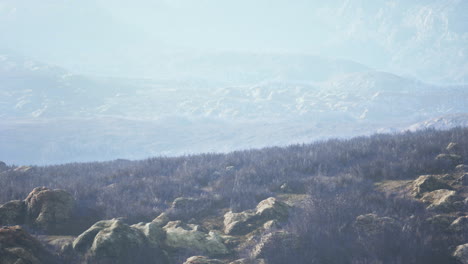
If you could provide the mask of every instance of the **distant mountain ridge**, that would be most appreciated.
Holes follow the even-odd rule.
[[[176,155],[205,152],[226,152],[234,150],[306,142],[334,137],[347,137],[383,131],[399,131],[421,121],[440,116],[468,112],[468,90],[466,86],[438,86],[384,72],[370,70],[366,67],[346,66],[350,62],[316,57],[302,58],[294,56],[289,58],[283,54],[268,64],[262,54],[258,58],[240,57],[236,63],[226,65],[222,68],[220,63],[210,64],[211,58],[206,58],[204,66],[197,70],[198,78],[182,76],[178,79],[134,79],[87,76],[71,74],[64,69],[22,59],[6,57],[0,64],[0,81],[0,143],[2,147],[0,159],[12,163],[29,163],[44,164],[122,158],[141,158],[158,155]],[[259,69],[255,72],[245,71],[250,77],[242,79],[244,64],[246,69]],[[223,70],[232,68],[232,79],[226,78],[230,73]],[[210,79],[210,73],[225,72]],[[324,69],[317,74],[318,67]]]

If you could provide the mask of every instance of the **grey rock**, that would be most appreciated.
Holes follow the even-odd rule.
[[[465,244],[457,246],[453,254],[454,258],[455,258],[462,264],[468,264],[468,243],[466,244]]]
[[[421,199],[424,203],[428,204],[427,209],[429,210],[443,212],[451,212],[456,211],[461,208],[455,203],[460,200],[460,199],[453,190],[442,189],[434,191],[425,193]]]
[[[232,235],[244,235],[260,227],[267,222],[271,220],[275,220],[277,222],[285,221],[288,217],[289,212],[289,206],[286,204],[272,197],[271,197],[260,202],[257,206],[255,210],[248,210],[238,213],[229,212],[224,215],[224,230],[225,234]]]
[[[423,195],[424,193],[429,192],[436,190],[443,189],[451,189],[451,187],[447,184],[441,181],[434,176],[432,175],[422,175],[424,176],[420,176],[413,182],[412,187],[412,193],[415,197],[419,197]]]
[[[229,251],[223,242],[221,235],[215,231],[206,232],[203,228],[197,225],[189,224],[185,224],[180,221],[171,221],[163,228],[166,233],[165,245],[168,247],[181,250],[186,249],[210,256],[227,255]]]
[[[53,190],[43,187],[37,187],[31,192],[24,201],[26,205],[27,215],[27,223],[36,228],[51,234],[59,233],[67,229],[67,225],[72,219],[72,214],[74,206],[74,199],[71,194],[63,190]]]
[[[84,256],[85,260],[92,263],[101,262],[121,264],[134,263],[168,263],[167,258],[163,251],[152,243],[139,228],[131,227],[118,219],[99,221],[74,240],[72,246],[74,250]],[[141,229],[145,229],[142,224]],[[148,233],[150,231],[148,226]]]

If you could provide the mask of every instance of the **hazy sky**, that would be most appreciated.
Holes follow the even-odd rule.
[[[143,61],[146,68],[149,60],[157,60],[156,54],[176,50],[195,51],[237,51],[305,53],[351,59],[376,68],[427,78],[442,72],[445,78],[453,81],[462,80],[468,71],[468,0],[429,0],[425,1],[381,0],[342,0],[326,1],[304,0],[196,0],[7,0],[0,0],[0,48],[14,50],[29,56],[81,71],[100,72],[105,73],[107,69],[120,62],[120,74],[124,74]]]

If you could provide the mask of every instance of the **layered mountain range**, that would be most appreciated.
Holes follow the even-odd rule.
[[[62,68],[40,63],[20,56],[2,55],[0,61],[0,117],[0,141],[2,146],[0,160],[18,164],[43,164],[123,158],[135,159],[155,155],[175,155],[206,152],[224,152],[240,149],[307,142],[334,137],[344,137],[431,127],[430,122],[425,125],[412,125],[434,118],[451,118],[455,115],[468,112],[466,101],[468,94],[467,87],[462,85],[434,85],[384,72],[373,70],[356,62],[319,57],[279,54],[239,54],[219,53],[202,56],[185,61],[180,77],[165,75],[166,79],[116,78],[73,74]],[[465,124],[465,121],[457,121],[443,127],[447,128]],[[466,116],[460,114],[457,120],[465,120]],[[191,75],[185,74],[192,67]]]

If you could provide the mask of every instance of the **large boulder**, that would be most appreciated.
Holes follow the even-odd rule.
[[[163,228],[166,233],[165,245],[175,250],[185,250],[211,256],[227,255],[230,252],[224,244],[222,237],[215,231],[206,232],[203,228],[197,225],[189,224],[185,224],[180,221],[171,221]]]
[[[49,252],[45,248],[39,241],[30,235],[19,226],[12,226],[10,227],[4,227],[0,229],[0,263],[3,264],[51,264],[58,263],[57,259]]]
[[[72,215],[74,207],[74,199],[71,194],[63,190],[53,190],[43,187],[37,187],[29,194],[25,200],[27,217],[27,223],[33,227],[44,231],[50,234],[61,233],[67,230],[69,223],[72,219]]]
[[[455,211],[459,209],[459,203],[456,203],[461,199],[457,196],[456,191],[444,189],[440,189],[442,190],[437,190],[430,192],[424,194],[421,199],[424,203],[428,204],[427,209],[429,210],[443,212],[450,212]]]
[[[25,222],[26,212],[26,206],[24,202],[19,200],[15,200],[6,203],[0,206],[0,225],[19,225],[24,223]]]
[[[272,197],[271,197],[260,202],[257,206],[255,210],[247,210],[239,213],[227,212],[224,216],[224,232],[229,235],[244,235],[260,227],[270,220],[275,220],[279,222],[286,220],[288,216],[289,206],[286,204]]]
[[[468,238],[468,216],[461,216],[456,219],[451,223],[450,228],[451,230],[460,234],[464,234],[465,237]]]
[[[147,238],[152,247],[158,247],[163,244],[164,241],[166,237],[166,233],[163,229],[158,223],[154,222],[149,222],[151,223],[140,223],[130,226],[133,228],[140,230]]]
[[[468,264],[468,243],[466,244],[465,244],[457,246],[453,254],[454,257],[462,264]]]
[[[182,264],[223,264],[223,262],[219,260],[215,259],[210,259],[204,256],[194,256],[189,258]]]
[[[419,177],[413,182],[412,187],[412,194],[417,197],[419,197],[425,193],[428,192],[441,189],[451,189],[451,187],[447,184],[441,181],[434,176],[432,175],[424,175]]]
[[[114,263],[118,264],[143,263],[167,263],[168,261],[166,256],[160,248],[154,246],[140,229],[129,226],[119,219],[99,221],[74,240],[72,246],[74,251],[82,255],[85,260],[91,263]]]

